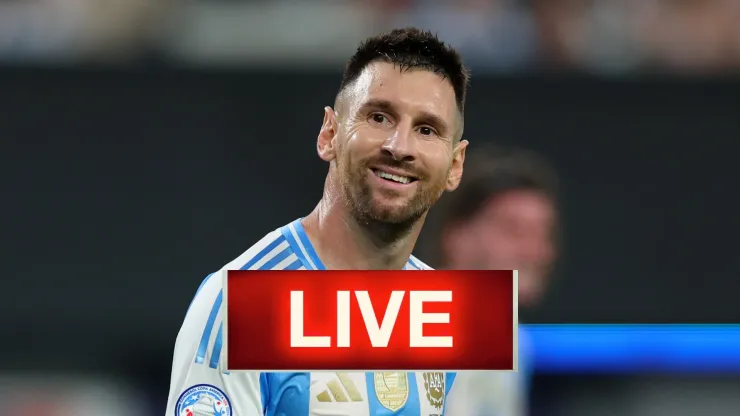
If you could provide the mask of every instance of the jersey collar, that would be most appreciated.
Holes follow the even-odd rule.
[[[293,251],[301,261],[307,270],[326,270],[326,268],[321,260],[318,256],[314,248],[307,235],[301,222],[303,218],[299,218],[282,227],[281,232],[289,243]],[[422,268],[415,264],[412,255],[404,266],[404,270],[418,270]]]

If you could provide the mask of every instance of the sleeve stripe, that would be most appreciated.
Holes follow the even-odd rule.
[[[285,268],[285,270],[299,270],[302,265],[301,259],[299,258]]]
[[[285,237],[280,236],[277,238],[264,248],[247,262],[247,263],[240,268],[240,270],[247,270],[249,269],[265,257],[269,253],[279,245],[285,241]]]
[[[219,312],[223,297],[223,291],[220,290],[213,307],[209,316],[200,342],[195,359],[195,363],[201,364],[204,362],[210,337],[218,314]]]
[[[273,257],[257,269],[262,270],[271,270],[276,266],[282,261],[292,254],[292,251],[289,246],[282,251]]]
[[[213,351],[211,357],[209,366],[214,369],[218,368],[218,365],[222,348],[223,336],[223,320],[219,326],[214,345]]]

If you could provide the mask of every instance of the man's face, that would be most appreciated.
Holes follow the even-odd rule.
[[[531,305],[537,302],[545,289],[547,277],[555,258],[554,235],[556,213],[552,201],[540,193],[533,191],[522,190],[508,192],[489,201],[478,214],[463,225],[458,227],[450,234],[449,245],[445,248],[454,261],[455,268],[472,269],[515,269],[519,271],[519,300],[522,305]]]
[[[466,142],[459,142],[455,140],[461,128],[461,117],[457,108],[453,87],[447,80],[429,71],[415,70],[402,71],[392,64],[382,62],[369,65],[356,82],[345,90],[337,108],[336,157],[336,169],[343,192],[356,218],[400,224],[417,221],[438,199],[444,190],[453,190],[459,183]]]

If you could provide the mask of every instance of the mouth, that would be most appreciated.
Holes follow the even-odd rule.
[[[406,185],[410,184],[418,180],[417,178],[400,172],[389,172],[388,170],[384,170],[373,168],[372,171],[375,176],[383,180],[394,183]]]

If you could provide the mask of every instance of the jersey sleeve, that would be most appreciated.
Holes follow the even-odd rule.
[[[188,414],[187,409],[193,410],[192,406],[207,406],[226,415],[253,416],[263,415],[263,404],[267,398],[262,395],[267,390],[261,380],[260,373],[228,373],[224,366],[224,355],[222,313],[223,295],[219,272],[206,278],[191,304],[177,338],[174,351],[170,388],[166,416],[177,416]]]

